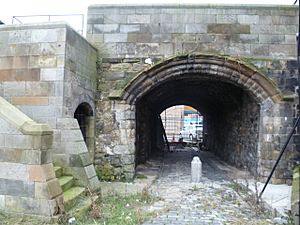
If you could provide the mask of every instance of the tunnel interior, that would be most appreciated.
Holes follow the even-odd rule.
[[[171,106],[180,105],[188,105],[200,111],[205,119],[203,130],[207,150],[212,152],[221,159],[241,168],[248,168],[251,172],[255,173],[257,166],[257,152],[259,136],[260,107],[258,102],[255,97],[250,94],[250,92],[231,82],[226,81],[211,77],[200,76],[193,74],[187,74],[183,76],[165,80],[149,90],[141,97],[136,101],[136,151],[135,156],[137,165],[144,162],[151,157],[164,151],[165,145],[161,120],[159,117],[160,113]]]

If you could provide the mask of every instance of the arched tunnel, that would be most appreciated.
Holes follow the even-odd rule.
[[[259,134],[259,123],[260,107],[258,101],[245,90],[229,82],[227,82],[207,76],[200,76],[197,74],[185,74],[184,76],[171,79],[161,83],[141,97],[136,103],[136,164],[141,163],[153,155],[158,153],[164,150],[164,145],[160,119],[158,115],[167,108],[177,105],[189,105],[201,112],[204,117],[204,132],[207,134],[204,136],[207,150],[212,152],[222,159],[231,163],[238,167],[249,168],[254,173],[257,166],[257,149]]]
[[[123,90],[122,99],[135,108],[135,165],[145,162],[148,158],[164,149],[164,144],[162,138],[162,123],[159,119],[160,113],[171,106],[180,105],[188,105],[200,111],[204,118],[204,127],[206,148],[224,161],[241,168],[247,168],[254,174],[258,173],[258,177],[264,172],[269,172],[265,167],[275,150],[274,142],[277,131],[267,128],[268,124],[272,124],[276,116],[281,116],[278,110],[283,95],[272,81],[253,67],[232,58],[210,55],[198,54],[196,55],[186,55],[174,57],[157,64],[137,75]]]

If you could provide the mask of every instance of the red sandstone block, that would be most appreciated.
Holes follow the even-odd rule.
[[[5,70],[0,70],[0,81],[39,81],[40,79],[40,69],[9,69]]]
[[[49,100],[48,97],[27,97],[23,96],[21,97],[12,97],[11,102],[15,105],[47,105],[49,104]]]

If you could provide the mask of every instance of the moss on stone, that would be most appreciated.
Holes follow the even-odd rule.
[[[283,95],[282,100],[285,101],[294,101],[296,96],[294,95]]]
[[[265,74],[266,72],[267,74],[267,68],[262,67],[258,67],[255,63],[260,62],[271,62],[272,60],[273,59],[263,58],[256,58],[245,57],[241,58],[241,59],[248,67],[253,68],[258,71]]]
[[[108,99],[120,99],[122,96],[124,91],[121,89],[116,89],[118,90],[113,90],[110,92],[108,97],[110,98]]]
[[[249,68],[256,72],[269,81],[269,82],[280,94],[282,97],[282,94],[280,90],[278,89],[277,84],[276,82],[269,77],[265,75],[266,71],[265,71],[260,68],[259,68],[253,64],[253,59],[257,60],[259,59],[255,58],[240,58],[238,59],[230,57],[229,59],[238,62],[240,64],[244,65],[244,66]],[[262,59],[265,61],[274,61],[270,59],[266,59],[260,58],[259,60],[262,61]]]
[[[107,163],[104,163],[106,164],[100,166],[96,166],[96,173],[99,179],[99,180],[106,181],[124,181],[125,179],[125,175],[120,171],[115,170],[115,169],[111,164]]]
[[[128,82],[129,84],[131,80],[135,80],[136,78],[136,73],[131,73],[131,74],[126,76],[124,79],[117,81],[116,86],[117,89],[122,89],[127,86]]]
[[[246,24],[208,24],[207,30],[208,28],[208,33],[221,34],[250,34],[250,25]]]

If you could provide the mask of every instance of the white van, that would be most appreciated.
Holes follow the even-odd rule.
[[[203,127],[201,123],[201,125],[197,124],[193,124],[183,127],[183,128],[180,132],[179,136],[183,138],[183,140],[191,141],[196,140],[201,140],[203,136]]]

